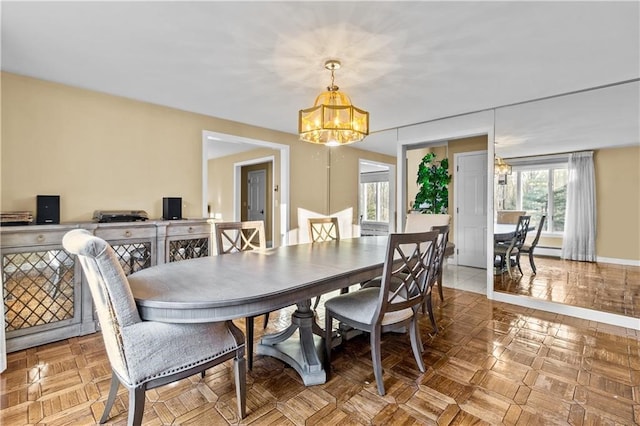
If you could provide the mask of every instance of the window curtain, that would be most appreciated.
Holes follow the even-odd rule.
[[[596,262],[595,246],[596,234],[596,205],[595,174],[593,160],[593,151],[586,152],[572,153],[569,158],[568,169],[568,178],[566,200],[565,225],[562,253],[562,259]]]

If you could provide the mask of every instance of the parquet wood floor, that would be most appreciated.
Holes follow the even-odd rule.
[[[241,423],[236,416],[231,361],[210,370],[203,379],[197,375],[173,384],[147,392],[143,425],[225,425],[237,423],[259,425],[308,425],[321,424],[344,425],[398,424],[405,425],[529,424],[624,425],[640,424],[640,332],[491,301],[478,294],[445,288],[445,303],[436,302],[435,312],[441,329],[435,337],[423,333],[425,373],[420,373],[413,358],[408,337],[402,334],[384,334],[382,348],[386,397],[377,394],[371,363],[368,338],[360,335],[335,350],[331,379],[324,385],[305,387],[295,371],[272,358],[256,356],[254,370],[248,374],[247,416]],[[8,354],[8,368],[0,378],[0,425],[74,425],[95,424],[102,412],[109,388],[110,370],[100,333]],[[126,425],[127,391],[121,387],[119,397],[112,412],[111,424]],[[289,309],[273,314],[267,331],[274,331],[288,322]],[[422,317],[421,330],[430,330],[429,317]],[[263,332],[257,321],[256,338]]]
[[[498,291],[528,296],[544,300],[637,318],[640,318],[640,267],[601,263],[596,263],[572,261],[555,258],[535,256],[537,274],[533,275],[527,258],[521,258],[521,265],[524,275],[519,275],[517,268],[512,280],[507,273],[494,276],[494,289]]]

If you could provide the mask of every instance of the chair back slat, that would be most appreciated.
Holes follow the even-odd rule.
[[[264,223],[261,221],[246,221],[242,222],[219,222],[214,225],[216,237],[217,254],[219,255],[239,252],[251,250],[261,250],[266,248],[266,240],[264,228]]]
[[[378,307],[374,317],[377,322],[381,322],[385,314],[410,308],[417,310],[430,290],[429,282],[432,274],[434,257],[436,253],[438,231],[410,233],[394,233],[389,235],[388,246],[382,278]]]
[[[340,240],[340,235],[338,222],[338,218],[334,217],[325,217],[321,218],[309,218],[308,221],[310,242],[322,242],[327,241]]]
[[[531,217],[527,215],[523,215],[519,217],[516,227],[514,238],[514,247],[520,248],[524,245],[530,223]]]

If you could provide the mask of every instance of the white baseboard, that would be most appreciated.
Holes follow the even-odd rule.
[[[640,260],[624,259],[610,258],[597,256],[597,262],[600,263],[605,263],[621,265],[630,266],[640,266]]]
[[[620,265],[631,266],[640,266],[640,260],[614,258],[597,256],[596,262],[600,263],[604,263]],[[562,252],[561,248],[542,247],[538,246],[535,250],[534,254],[545,256],[561,258],[561,254]]]

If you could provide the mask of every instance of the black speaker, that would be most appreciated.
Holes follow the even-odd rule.
[[[60,195],[37,195],[37,213],[36,224],[60,224]]]
[[[182,220],[182,197],[163,197],[163,219],[168,220]]]

